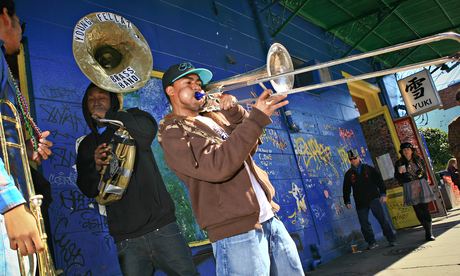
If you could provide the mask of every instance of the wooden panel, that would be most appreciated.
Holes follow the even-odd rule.
[[[393,163],[398,159],[398,156],[393,143],[390,131],[389,130],[384,116],[383,114],[376,117],[361,123],[362,128],[367,144],[369,151],[371,154],[374,164],[377,164],[376,159],[379,156],[389,153]],[[393,179],[385,180],[385,184],[387,188],[392,188],[400,186],[394,178]],[[375,169],[379,169],[377,165]]]

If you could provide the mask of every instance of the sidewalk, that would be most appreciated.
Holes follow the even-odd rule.
[[[438,276],[455,275],[460,275],[460,209],[448,211],[448,217],[435,218],[433,222],[433,232],[437,241],[427,242],[424,241],[424,229],[420,226],[414,228],[398,230],[397,237],[397,246],[388,248],[386,240],[379,241],[379,247],[372,250],[363,250],[362,252],[353,254],[351,252],[332,261],[321,265],[315,270],[307,273],[307,275],[339,275],[343,276],[352,275],[366,275],[395,276],[404,275],[413,276],[434,275]]]

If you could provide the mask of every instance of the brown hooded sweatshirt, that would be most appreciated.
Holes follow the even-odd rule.
[[[158,139],[164,151],[164,158],[169,166],[186,185],[189,189],[191,201],[195,216],[201,228],[207,231],[209,238],[212,242],[246,232],[262,226],[258,223],[260,208],[247,171],[244,165],[245,161],[265,192],[265,193],[275,212],[279,209],[278,205],[272,201],[275,191],[269,180],[268,175],[255,164],[251,156],[254,152],[264,127],[271,123],[271,119],[258,109],[253,109],[249,114],[239,105],[227,111],[206,113],[204,116],[210,117],[226,131],[229,137],[225,140],[205,124],[195,118],[168,114],[160,123]]]

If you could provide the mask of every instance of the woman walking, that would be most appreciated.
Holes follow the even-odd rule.
[[[425,241],[432,241],[436,239],[432,234],[432,219],[428,209],[429,202],[435,200],[435,196],[430,186],[427,181],[427,177],[425,169],[425,164],[422,158],[418,157],[416,153],[414,147],[411,143],[406,142],[401,144],[400,149],[401,158],[396,161],[395,166],[395,178],[403,185],[404,203],[406,206],[412,205],[417,217],[417,218],[425,230]]]
[[[451,176],[451,179],[454,184],[460,189],[460,179],[457,165],[457,161],[456,158],[452,158],[448,161],[447,165],[446,170],[447,171],[449,176]]]

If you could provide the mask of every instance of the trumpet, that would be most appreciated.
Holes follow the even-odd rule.
[[[41,276],[53,276],[61,274],[62,270],[56,270],[47,244],[47,235],[45,231],[44,222],[41,211],[43,196],[35,193],[35,191],[32,180],[22,128],[21,122],[15,107],[10,101],[1,99],[0,104],[6,105],[10,110],[13,115],[12,117],[2,114],[0,116],[0,141],[5,168],[8,174],[11,174],[12,168],[9,161],[8,148],[14,148],[19,150],[23,167],[24,179],[26,187],[26,193],[25,198],[29,200],[29,208],[35,218],[38,227],[39,235],[44,246],[44,251],[37,253],[39,274]],[[7,141],[5,133],[4,121],[14,124],[18,138],[18,143]],[[29,275],[25,269],[25,257],[22,257],[18,250],[19,266],[20,272],[22,276]]]
[[[347,57],[294,70],[290,56],[285,47],[278,43],[273,44],[268,51],[266,66],[261,68],[220,81],[211,83],[206,86],[206,90],[207,97],[215,93],[220,93],[269,81],[272,85],[277,94],[286,94],[286,95],[318,89],[381,76],[392,74],[398,72],[449,62],[460,60],[460,52],[454,53],[452,55],[404,66],[373,72],[351,77],[315,84],[294,88],[294,75],[330,67],[345,63],[363,59],[430,43],[443,40],[453,40],[460,43],[460,35],[454,32],[447,32],[383,48],[368,52]],[[256,99],[245,99],[237,102],[240,104],[246,104],[254,101]]]

